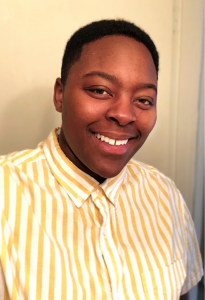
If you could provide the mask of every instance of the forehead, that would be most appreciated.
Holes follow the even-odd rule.
[[[133,39],[128,37],[122,36],[115,36],[107,36],[93,42],[84,45],[81,54],[80,59],[74,63],[70,70],[69,74],[73,75],[86,73],[92,71],[97,71],[108,72],[109,74],[113,74],[124,77],[124,76],[129,74],[129,77],[133,76],[140,75],[141,79],[145,76],[157,80],[157,76],[155,66],[151,54],[144,44]]]

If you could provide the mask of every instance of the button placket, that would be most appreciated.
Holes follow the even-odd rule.
[[[108,218],[106,210],[105,211],[103,204],[102,206],[102,202],[106,201],[105,197],[103,195],[102,198],[97,200],[95,203],[98,208],[103,220],[101,226],[101,231],[105,237],[108,233],[107,224],[107,218]],[[105,203],[105,207],[107,204],[108,203]]]
[[[114,199],[115,210],[117,209],[117,205],[118,201],[117,203],[117,198]]]
[[[107,197],[102,194],[98,197],[92,193],[92,199],[95,204],[99,210],[99,212],[102,218],[101,224],[100,237],[100,242],[102,254],[105,263],[110,277],[112,291],[113,299],[117,300],[118,298],[117,292],[118,288],[117,284],[118,280],[118,279],[113,276],[116,271],[116,267],[118,271],[118,275],[117,277],[121,278],[122,276],[122,268],[121,264],[120,259],[117,254],[117,250],[114,244],[114,242],[111,235],[110,223],[109,206],[111,203],[105,198]],[[115,257],[115,261],[113,263],[112,257],[113,253]]]

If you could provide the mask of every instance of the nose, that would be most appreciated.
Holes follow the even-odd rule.
[[[132,101],[127,97],[122,97],[118,99],[117,100],[116,98],[114,103],[112,102],[111,106],[107,112],[106,116],[107,118],[108,119],[113,121],[119,125],[120,126],[125,126],[132,123],[136,120],[135,109],[134,109]]]

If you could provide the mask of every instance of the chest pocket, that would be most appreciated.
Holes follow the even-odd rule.
[[[159,269],[154,269],[150,271],[147,271],[141,274],[145,298],[151,300],[178,300],[180,297],[181,290],[185,280],[186,276],[185,270],[183,264],[182,259],[179,259],[172,264],[163,268]]]

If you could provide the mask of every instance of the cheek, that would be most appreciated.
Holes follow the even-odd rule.
[[[87,122],[91,122],[95,120],[95,118],[98,118],[100,113],[102,114],[102,112],[100,112],[100,106],[98,102],[87,95],[86,95],[84,91],[80,91],[78,89],[76,93],[76,91],[72,91],[66,95],[66,97],[64,101],[63,108],[64,115],[68,116],[72,119],[76,118],[77,119],[83,123]]]
[[[156,123],[157,118],[156,113],[157,112],[149,112],[151,113],[146,113],[143,115],[141,115],[140,124],[140,128],[139,128],[142,134],[144,133],[145,134],[149,134],[152,130],[154,127]]]

